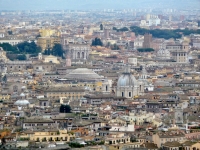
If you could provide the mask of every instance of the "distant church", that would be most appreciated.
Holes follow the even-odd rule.
[[[68,54],[68,60],[70,57],[71,61],[72,64],[72,62],[75,63],[85,63],[87,60],[91,51],[91,49],[90,45],[86,43],[82,40],[81,39],[77,39],[75,42],[75,40],[72,42],[67,42],[64,38],[62,43],[64,51]]]

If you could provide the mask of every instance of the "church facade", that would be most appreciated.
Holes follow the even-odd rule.
[[[64,45],[63,48],[68,54],[72,61],[73,62],[84,62],[88,59],[89,53],[90,55],[91,50],[90,46],[87,44],[80,44],[76,43],[78,44],[72,44]]]

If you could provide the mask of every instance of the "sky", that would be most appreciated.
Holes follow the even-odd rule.
[[[0,10],[80,10],[101,9],[124,9],[145,8],[171,8],[176,9],[180,8],[185,9],[189,8],[192,9],[200,9],[200,0],[0,0]]]

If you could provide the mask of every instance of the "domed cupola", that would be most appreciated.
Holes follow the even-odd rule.
[[[143,91],[143,85],[140,85],[133,75],[130,73],[130,69],[129,66],[126,66],[125,70],[119,78],[117,83],[116,90],[116,96],[123,97],[131,99],[138,95],[139,94]]]
[[[130,69],[129,66],[126,66],[126,68],[124,72],[120,76],[117,83],[117,87],[134,87],[137,83],[137,82],[134,76],[130,73]]]

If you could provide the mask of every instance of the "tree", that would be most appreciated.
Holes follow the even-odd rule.
[[[105,29],[103,28],[103,24],[100,24],[100,30],[101,30]]]
[[[112,45],[111,46],[111,50],[119,50],[120,49],[118,45],[116,43]]]
[[[138,50],[138,52],[153,52],[155,50],[151,48],[140,48],[136,50]]]
[[[63,103],[60,107],[60,113],[70,113],[71,111],[71,107],[68,105],[63,105]]]
[[[113,27],[113,30],[116,30],[118,32],[123,32],[128,31],[130,30],[126,27],[125,27],[118,29],[115,27]]]
[[[103,46],[103,43],[102,43],[101,39],[96,37],[93,41],[92,39],[92,46]]]
[[[119,30],[115,27],[113,27],[113,30]]]
[[[39,53],[41,52],[41,48],[40,47],[36,45],[36,43],[32,41],[33,42],[28,43],[30,42],[25,41],[25,42],[20,43],[16,45],[20,53],[30,54],[34,54]]]
[[[49,48],[47,51],[47,55],[51,55],[52,53],[51,49]]]
[[[4,44],[0,44],[0,47],[2,47],[4,51],[8,51],[13,53],[17,53],[18,51],[16,47],[11,45],[12,44],[6,43],[2,43]]]
[[[11,29],[9,32],[8,30],[8,34],[11,35],[13,34]]]
[[[25,54],[21,55],[18,55],[17,58],[19,60],[26,60],[27,59]]]
[[[56,43],[52,49],[52,55],[56,56],[63,57],[63,54],[64,52],[61,44]]]

